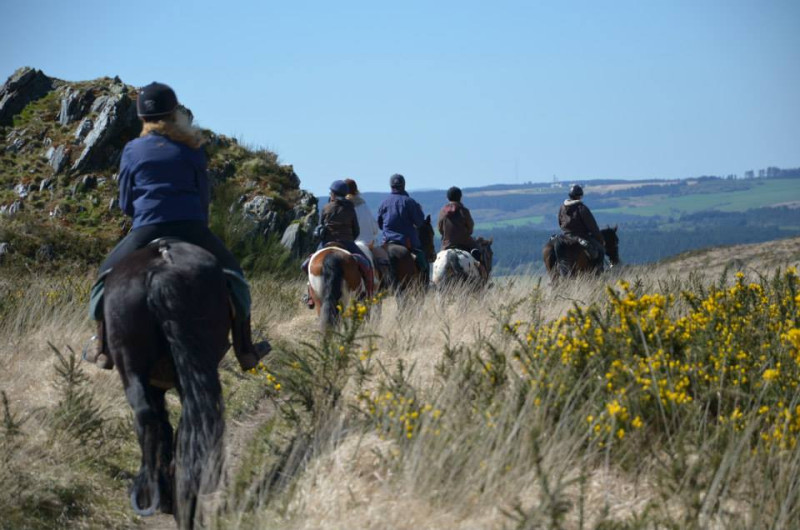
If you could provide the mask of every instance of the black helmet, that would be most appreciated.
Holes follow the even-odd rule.
[[[405,188],[405,181],[404,177],[400,174],[395,174],[390,177],[390,185],[391,189],[404,190]]]
[[[455,202],[459,202],[462,197],[462,192],[460,188],[453,186],[448,189],[446,194],[449,201]]]
[[[578,199],[583,196],[583,190],[581,186],[577,184],[573,184],[570,188],[569,193],[569,197],[572,199]]]
[[[173,112],[178,106],[178,100],[172,88],[163,83],[153,82],[139,90],[137,102],[137,113],[140,118],[155,118],[167,116]]]
[[[329,189],[333,194],[337,196],[344,197],[349,193],[349,187],[345,181],[341,180],[335,180],[331,185]]]

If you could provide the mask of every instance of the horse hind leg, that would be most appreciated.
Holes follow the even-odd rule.
[[[134,424],[142,455],[140,469],[132,484],[130,495],[132,509],[140,516],[151,516],[159,509],[170,514],[172,510],[172,482],[170,471],[172,456],[172,430],[168,420],[164,398],[164,391],[152,387],[148,384],[146,376],[135,376],[130,378],[126,393],[128,401],[134,412]]]

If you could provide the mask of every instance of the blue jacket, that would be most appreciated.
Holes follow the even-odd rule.
[[[121,157],[119,183],[119,194],[120,208],[133,219],[133,229],[147,225],[175,221],[201,221],[208,223],[209,187],[205,154],[201,149],[195,149],[161,135],[151,133],[126,143]]]
[[[403,245],[408,241],[412,248],[419,249],[421,245],[417,230],[424,222],[424,216],[420,205],[405,192],[392,190],[392,194],[382,202],[377,212],[377,222],[383,233],[383,243],[391,242]]]

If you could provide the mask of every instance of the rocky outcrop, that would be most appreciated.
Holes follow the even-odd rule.
[[[58,174],[61,173],[69,161],[69,157],[64,145],[62,145],[55,147],[50,147],[46,153],[46,157],[49,165],[53,168],[54,174]]]
[[[94,94],[90,91],[83,91],[70,88],[67,88],[65,93],[61,100],[61,105],[58,120],[59,124],[64,125],[68,125],[77,120],[86,114],[94,99]]]
[[[98,113],[97,119],[91,121],[92,127],[83,140],[84,148],[71,168],[72,172],[80,172],[94,168],[101,168],[116,165],[118,157],[121,151],[119,140],[125,130],[129,130],[129,136],[133,136],[133,132],[137,127],[137,120],[135,110],[135,106],[125,92],[98,97],[91,106],[91,112]]]
[[[41,71],[26,68],[16,71],[0,89],[0,152],[5,162],[0,169],[0,189],[5,190],[0,208],[2,222],[39,224],[44,232],[56,222],[60,229],[83,236],[90,232],[110,241],[130,224],[119,209],[117,182],[120,155],[125,144],[140,134],[141,126],[135,111],[135,88],[126,85],[118,78],[105,78],[74,83],[47,77]],[[314,233],[318,220],[317,200],[313,195],[299,189],[300,181],[292,166],[280,164],[276,153],[240,145],[236,140],[208,131],[201,131],[207,142],[205,146],[213,201],[232,202],[230,212],[240,212],[250,223],[242,233],[254,237],[279,238],[295,257],[301,257],[315,246]],[[50,250],[22,244],[18,249],[14,251],[29,260],[46,261],[55,258]]]
[[[12,125],[14,116],[20,112],[31,102],[43,97],[53,89],[53,81],[39,70],[26,67],[17,70],[0,88],[0,126]]]

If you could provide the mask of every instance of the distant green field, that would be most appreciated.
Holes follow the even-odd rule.
[[[648,216],[661,215],[665,216],[709,210],[732,211],[744,211],[750,209],[771,206],[779,203],[793,201],[800,201],[800,179],[770,179],[755,181],[751,189],[726,192],[691,195],[674,197],[666,196],[640,197],[636,199],[647,204],[597,210],[598,212]]]
[[[475,230],[522,226],[539,224],[544,220],[544,216],[527,216],[518,218],[476,223]]]

